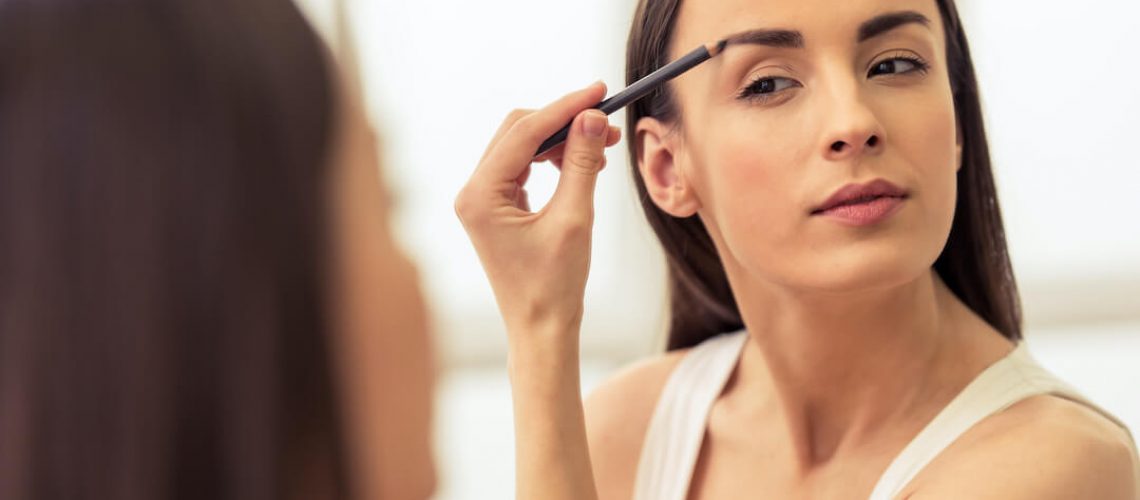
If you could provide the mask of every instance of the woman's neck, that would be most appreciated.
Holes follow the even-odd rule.
[[[932,270],[913,281],[894,287],[845,293],[799,293],[751,283],[734,283],[734,291],[750,336],[732,383],[733,391],[756,403],[755,416],[766,423],[780,422],[784,427],[799,470],[806,472],[825,464],[835,455],[871,442],[881,432],[901,423],[929,417],[958,392],[988,360],[963,364],[965,330],[980,331],[967,309]]]

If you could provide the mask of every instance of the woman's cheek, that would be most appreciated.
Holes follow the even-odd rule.
[[[741,263],[767,258],[770,253],[780,253],[777,249],[789,239],[793,223],[795,203],[787,196],[792,192],[787,164],[790,159],[783,157],[785,150],[768,146],[769,141],[756,140],[760,135],[734,135],[712,150],[718,153],[710,159],[709,194],[706,198],[705,211],[712,216],[727,248]]]
[[[909,170],[897,173],[912,184],[913,198],[909,203],[910,216],[900,219],[900,230],[909,236],[916,257],[932,264],[945,246],[954,216],[957,193],[957,162],[955,121],[952,101],[948,95],[927,95],[921,102],[909,107],[913,112],[900,111],[885,116],[888,135],[887,157],[899,160],[897,165]]]
[[[912,164],[920,166],[920,174],[933,213],[927,215],[933,219],[929,226],[941,230],[943,236],[948,236],[954,213],[957,194],[958,157],[956,147],[956,132],[952,103],[947,102],[928,113],[922,115],[923,123],[915,123],[911,130],[922,132],[910,142],[910,149],[907,153],[912,159]]]

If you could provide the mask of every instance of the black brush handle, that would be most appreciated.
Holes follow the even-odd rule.
[[[711,57],[707,47],[703,46],[696,49],[675,61],[659,69],[639,80],[620,92],[594,106],[593,109],[597,109],[608,115],[617,111],[647,95],[658,87],[703,62]],[[573,120],[541,144],[534,156],[539,156],[566,141]]]

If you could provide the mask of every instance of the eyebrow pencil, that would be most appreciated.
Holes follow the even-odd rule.
[[[594,107],[607,115],[611,114],[638,100],[651,92],[663,84],[721,53],[728,42],[727,38],[718,42],[705,44],[673,62],[662,67],[634,83],[615,95],[603,101]],[[567,139],[572,121],[541,144],[534,156],[536,157],[552,149]]]

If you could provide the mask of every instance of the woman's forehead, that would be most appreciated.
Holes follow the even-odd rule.
[[[694,0],[683,1],[674,29],[670,50],[671,60],[702,44],[717,41],[734,34],[763,29],[793,30],[801,34],[807,47],[819,44],[839,42],[857,44],[861,28],[869,21],[883,14],[913,12],[921,15],[930,21],[929,27],[932,32],[940,32],[940,18],[936,0]]]

